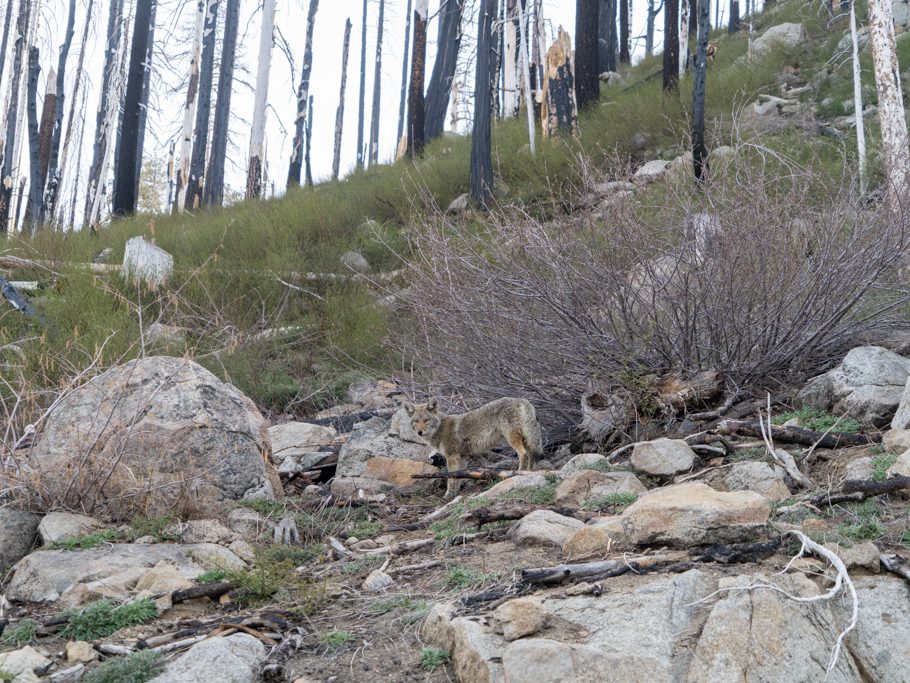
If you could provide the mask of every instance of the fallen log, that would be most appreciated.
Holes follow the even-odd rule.
[[[206,598],[217,599],[232,589],[232,584],[228,582],[217,582],[215,583],[205,584],[177,590],[170,593],[170,599],[175,604],[194,599],[208,597]],[[169,595],[166,593],[153,596],[153,600]]]
[[[284,683],[289,679],[285,670],[286,663],[302,645],[304,634],[303,628],[295,627],[286,634],[281,642],[272,649],[263,663],[260,670],[260,680],[266,683]]]
[[[772,426],[771,435],[772,440],[784,443],[791,443],[811,447],[817,443],[817,447],[831,449],[840,447],[873,445],[881,442],[882,437],[881,433],[871,434],[859,434],[847,432],[833,432],[825,433],[794,426]],[[728,419],[720,422],[714,431],[721,435],[742,435],[752,437],[762,437],[761,430],[759,423]]]
[[[782,544],[780,537],[766,541],[749,543],[719,544],[689,550],[689,554],[694,562],[716,562],[724,564],[729,564],[755,562],[769,557],[779,550]]]
[[[630,571],[646,571],[674,563],[685,558],[685,553],[679,553],[645,556],[632,560],[623,559],[617,560],[607,560],[574,564],[565,564],[549,567],[525,569],[521,570],[521,581],[525,583],[558,583],[570,580],[597,580],[621,575]]]
[[[910,584],[910,566],[907,566],[908,560],[900,555],[894,554],[883,554],[880,554],[880,563],[889,571],[903,578]]]
[[[883,481],[869,480],[848,480],[843,483],[839,491],[820,495],[805,499],[805,501],[817,506],[824,505],[832,505],[847,502],[858,502],[868,498],[904,490],[910,489],[910,477],[895,475]]]
[[[548,510],[564,516],[586,519],[592,514],[575,508],[560,506],[541,506],[530,504],[521,504],[505,506],[498,505],[481,507],[464,513],[461,518],[464,522],[474,523],[478,528],[486,524],[502,521],[508,521],[520,519],[537,510]]]

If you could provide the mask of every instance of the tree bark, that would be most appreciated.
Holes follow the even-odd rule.
[[[617,68],[617,34],[616,30],[617,2],[622,0],[600,0],[599,6],[598,29],[598,72],[615,72]]]
[[[307,26],[303,62],[301,66],[301,75],[297,95],[297,105],[295,123],[295,132],[292,146],[287,183],[288,188],[300,185],[303,156],[303,138],[307,122],[307,112],[312,64],[312,47],[315,18],[318,7],[318,0],[310,0],[307,18]]]
[[[731,34],[738,32],[740,28],[740,8],[738,0],[730,0],[730,13],[728,27],[728,32]]]
[[[455,75],[462,38],[461,24],[465,0],[444,0],[440,10],[436,57],[425,99],[425,141],[429,142],[443,133],[446,115],[449,107],[450,95]]]
[[[263,17],[260,35],[259,53],[254,108],[252,123],[246,194],[247,198],[259,198],[262,192],[263,163],[268,92],[272,47],[274,35],[276,0],[263,0]]]
[[[367,0],[363,0],[363,12],[362,25],[360,79],[359,96],[357,149],[356,166],[359,169],[363,169],[365,165],[365,152],[364,145],[365,123],[365,101],[366,77],[367,22]]]
[[[502,103],[503,111],[502,115],[503,119],[516,118],[520,106],[517,55],[518,31],[518,0],[505,0],[504,7],[504,18],[502,26],[503,38],[502,67],[502,78],[503,98]]]
[[[26,214],[30,232],[34,235],[38,226],[37,222],[38,210],[42,197],[42,185],[40,181],[40,140],[37,110],[37,86],[40,69],[39,60],[39,49],[33,46],[29,48],[27,91],[29,158],[29,206],[26,210]]]
[[[529,147],[532,158],[536,158],[536,126],[533,108],[534,99],[531,91],[529,53],[529,45],[526,27],[526,17],[521,15],[519,25],[520,29],[519,62],[519,69],[521,73],[522,90],[525,102],[529,140]]]
[[[212,147],[205,179],[204,199],[208,207],[221,206],[223,202],[225,161],[229,128],[234,66],[239,19],[239,10],[240,0],[227,0],[225,12],[224,34],[217,92],[217,100],[213,120]]]
[[[599,0],[576,0],[576,24],[575,87],[577,108],[581,110],[598,102],[599,98],[598,47]],[[616,0],[624,4],[626,0]]]
[[[342,135],[343,127],[345,98],[350,41],[350,37],[352,26],[350,19],[346,20],[343,44],[342,65],[342,72],[340,89],[339,102],[336,112],[333,161],[332,170],[332,180],[339,180]],[[407,61],[405,58],[405,65]]]
[[[881,434],[858,434],[846,432],[834,432],[824,433],[798,427],[772,426],[771,435],[772,441],[784,443],[794,443],[806,446],[812,446],[816,444],[818,448],[832,449],[840,447],[862,446],[880,443],[882,439]],[[720,422],[716,429],[717,434],[739,434],[752,437],[761,437],[761,431],[758,423],[728,419]]]
[[[313,109],[314,97],[310,94],[308,104],[308,114],[306,124],[306,136],[304,156],[305,176],[305,183],[307,187],[314,187],[311,164],[311,149],[312,135]]]
[[[379,138],[381,107],[381,88],[382,70],[381,72],[385,0],[379,0],[379,9],[373,91],[371,124],[369,144],[369,162],[372,166],[378,163],[379,147]]]
[[[406,15],[405,37],[402,64],[402,77],[399,110],[399,114],[397,134],[397,138],[400,146],[404,131],[406,106],[407,100],[409,67],[412,5],[413,0],[407,0]],[[440,43],[437,49],[442,49],[442,44]]]
[[[678,62],[680,78],[684,74],[689,65],[689,43],[690,37],[687,29],[689,9],[689,5],[687,0],[680,0],[680,10],[679,33],[678,37],[679,43]],[[697,11],[697,6],[694,11]]]
[[[5,65],[10,27],[12,23],[12,18],[14,14],[14,6],[12,1],[8,1],[5,14],[2,38],[0,41],[0,77],[2,77]],[[76,0],[71,0],[72,4]]]
[[[470,192],[473,200],[480,208],[486,208],[492,196],[493,177],[491,151],[492,85],[492,28],[496,13],[496,0],[481,0],[478,19],[474,115],[474,126],[472,136],[470,179]]]
[[[850,27],[852,51],[852,59],[854,102],[854,108],[856,123],[857,161],[861,196],[866,193],[866,148],[864,126],[861,70],[855,9],[855,0],[851,0],[849,9],[850,15]]]
[[[4,234],[8,231],[15,181],[12,176],[14,159],[13,152],[17,135],[18,107],[21,84],[21,76],[31,8],[30,0],[20,0],[16,29],[16,33],[9,100],[6,118],[6,130],[4,139],[2,165],[0,169],[0,234]],[[15,228],[16,220],[12,226]]]
[[[619,59],[620,63],[626,64],[630,63],[630,52],[629,48],[630,42],[630,9],[629,0],[617,0],[620,5],[619,17],[620,29],[620,42]]]
[[[142,90],[146,77],[146,60],[148,53],[152,22],[154,0],[137,0],[134,24],[129,70],[122,121],[119,165],[120,173],[114,178],[113,207],[114,216],[135,214],[137,203],[138,172],[141,162],[138,153]]]
[[[220,0],[208,0],[203,31],[198,93],[195,116],[194,137],[185,199],[183,203],[191,209],[199,209],[203,200],[204,176],[206,161],[214,70],[217,14]]]
[[[708,154],[705,143],[705,116],[707,49],[710,28],[709,24],[710,0],[700,0],[698,6],[698,41],[695,60],[695,69],[693,89],[692,120],[692,137],[694,170],[696,183],[702,182],[707,166],[707,160]]]
[[[157,0],[153,0],[149,18],[149,31],[148,44],[143,69],[143,79],[140,100],[137,142],[135,177],[136,183],[136,196],[139,197],[139,190],[142,168],[145,135],[148,116],[148,110],[151,87],[152,60],[154,53],[154,40],[157,11]]]
[[[547,52],[544,91],[544,103],[542,115],[544,136],[551,136],[561,132],[573,135],[578,133],[577,114],[577,106],[575,100],[574,75],[571,40],[565,31],[560,30],[556,41]]]
[[[195,30],[190,51],[191,56],[188,83],[183,111],[183,121],[179,157],[179,164],[176,170],[175,185],[175,197],[173,209],[173,213],[182,213],[185,207],[186,197],[186,190],[189,180],[193,139],[193,128],[196,116],[196,110],[199,91],[200,77],[202,44],[209,4],[212,0],[196,0]]]
[[[428,0],[418,0],[413,14],[414,36],[408,104],[408,130],[407,155],[412,158],[419,156],[424,148],[425,120],[424,91],[428,10]]]
[[[43,103],[39,129],[38,162],[38,172],[36,177],[33,169],[32,178],[34,185],[30,185],[30,196],[26,216],[33,232],[42,228],[44,220],[44,194],[43,190],[47,178],[51,144],[56,114],[56,77],[52,68],[47,78],[45,97]]]
[[[680,56],[678,52],[679,48],[678,34],[679,30],[678,9],[680,0],[664,0],[664,40],[663,63],[663,91],[669,93],[678,93],[679,67]]]
[[[655,21],[657,16],[663,8],[663,0],[661,0],[660,6],[656,4],[656,0],[648,0],[646,20],[645,45],[645,56],[652,56],[654,45]]]

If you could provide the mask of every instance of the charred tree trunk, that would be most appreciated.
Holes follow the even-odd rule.
[[[464,0],[445,0],[440,9],[436,59],[425,99],[425,138],[427,142],[441,135],[444,129],[446,115],[449,105],[450,94],[455,76],[462,35],[461,27],[464,4]]]
[[[630,52],[629,48],[630,42],[630,9],[629,0],[616,0],[620,3],[619,13],[620,37],[619,62],[626,64],[630,63]]]
[[[591,105],[596,104],[599,99],[598,44],[599,0],[577,0],[576,9],[576,23],[575,86],[577,107],[581,110]],[[624,5],[626,0],[616,0]]]
[[[692,135],[694,170],[696,182],[701,183],[707,168],[707,160],[708,154],[705,143],[705,111],[707,56],[707,48],[709,37],[710,0],[700,0],[698,6],[698,40],[695,58],[695,68],[693,89],[692,118]]]
[[[681,78],[689,66],[689,44],[690,36],[687,31],[689,7],[687,0],[680,0],[680,12],[681,14],[679,24],[680,28],[678,37],[679,43],[679,72]]]
[[[211,100],[214,71],[217,14],[220,0],[209,0],[203,31],[198,95],[197,99],[193,143],[185,201],[185,205],[192,210],[201,207],[203,199],[203,187],[211,108]]]
[[[679,27],[678,7],[680,1],[684,2],[688,0],[664,0],[664,39],[663,62],[663,91],[669,93],[677,93],[679,77],[679,43],[678,39]]]
[[[0,77],[2,77],[5,65],[10,28],[12,23],[12,18],[14,14],[14,3],[10,0],[7,3],[2,36],[0,40]],[[74,3],[75,0],[70,1]]]
[[[308,105],[308,115],[306,125],[306,137],[304,158],[305,172],[305,182],[306,186],[312,188],[314,184],[311,165],[311,147],[312,135],[313,107],[314,97],[310,94]]]
[[[37,222],[38,208],[42,199],[42,185],[40,181],[40,139],[37,106],[38,77],[40,72],[39,57],[39,49],[33,46],[29,48],[27,90],[27,117],[29,152],[29,207],[25,210],[30,232],[34,235],[38,226]],[[20,196],[20,207],[22,201]]]
[[[645,56],[652,56],[654,45],[655,21],[657,16],[663,8],[663,0],[661,1],[660,5],[656,5],[656,0],[648,0],[646,20],[645,43]]]
[[[336,115],[332,172],[332,180],[338,180],[340,171],[340,164],[345,98],[350,41],[352,25],[350,19],[346,20],[343,44],[342,65],[342,72],[338,107],[336,111]]]
[[[312,45],[316,11],[318,11],[318,0],[310,0],[307,18],[307,26],[303,62],[301,68],[301,76],[297,96],[297,105],[295,123],[295,130],[290,159],[287,183],[288,188],[300,185],[303,156],[303,138],[306,128],[310,81],[312,65]]]
[[[30,0],[20,0],[16,26],[16,36],[8,108],[6,115],[6,131],[4,139],[2,167],[0,171],[0,235],[7,232],[13,198],[13,189],[15,182],[12,176],[14,159],[13,151],[17,134],[18,107],[22,68],[31,8]]]
[[[379,0],[379,10],[374,77],[371,124],[369,144],[369,163],[373,165],[378,163],[381,104],[381,82],[382,74],[381,70],[385,0]]]
[[[146,79],[146,66],[152,23],[152,16],[154,0],[137,0],[128,76],[124,106],[118,164],[120,171],[114,180],[113,205],[114,216],[135,214],[137,203],[138,170],[142,160],[138,157],[139,141],[139,127],[143,86]]]
[[[407,99],[409,67],[412,5],[413,0],[408,0],[406,11],[406,19],[405,36],[402,66],[402,77],[399,110],[399,114],[397,134],[397,139],[400,145],[404,132],[405,116]],[[440,44],[439,49],[443,46]]]
[[[367,0],[363,0],[363,12],[362,25],[360,79],[359,92],[358,127],[356,167],[363,170],[365,163],[364,135],[365,131],[365,102],[366,80],[366,59],[367,37]]]
[[[205,202],[208,207],[221,206],[223,201],[225,161],[227,149],[234,66],[239,19],[239,10],[240,0],[227,0],[225,14],[224,33],[217,94],[217,99],[213,122],[212,147],[207,171],[205,175]]]
[[[470,179],[471,198],[479,207],[486,208],[492,196],[493,175],[491,154],[492,82],[491,70],[493,46],[492,28],[496,13],[496,0],[481,0],[478,21],[474,116],[472,140]]]
[[[577,105],[575,100],[574,75],[571,40],[566,32],[560,28],[556,41],[547,52],[546,59],[544,102],[542,115],[544,136],[550,136],[560,133],[575,135],[577,131]]]
[[[616,71],[617,65],[616,42],[616,22],[617,8],[616,3],[622,0],[600,0],[598,23],[598,61],[600,73]]]
[[[408,104],[408,131],[407,154],[411,159],[422,154],[424,144],[425,123],[424,92],[427,31],[428,9],[428,0],[418,0],[413,14],[414,30],[414,36]]]
[[[738,32],[740,28],[740,8],[738,0],[730,0],[730,11],[728,27],[728,32],[732,34]]]
[[[148,44],[143,67],[143,78],[140,102],[137,141],[135,177],[136,183],[136,197],[138,198],[143,159],[145,134],[148,115],[148,108],[150,93],[152,62],[154,51],[154,39],[157,8],[157,0],[152,0],[149,21],[149,31]]]
[[[186,190],[189,178],[193,139],[193,128],[196,116],[196,110],[199,91],[202,44],[208,7],[213,0],[197,0],[196,5],[195,30],[190,53],[191,57],[187,89],[183,112],[183,122],[178,166],[176,172],[175,194],[173,208],[173,213],[182,213],[185,207],[186,197]]]
[[[44,194],[43,190],[47,177],[52,136],[55,123],[56,107],[56,77],[52,68],[47,79],[45,98],[43,102],[39,129],[38,158],[38,171],[36,176],[33,168],[30,189],[29,204],[26,215],[33,231],[41,229],[44,223]]]
[[[688,4],[688,26],[687,39],[690,40],[693,38],[697,37],[697,4],[698,0],[679,0],[680,3],[687,2]]]
[[[246,194],[247,198],[259,198],[262,193],[263,164],[268,91],[276,6],[276,0],[264,0],[262,25],[260,34],[259,53],[254,110],[252,123]]]

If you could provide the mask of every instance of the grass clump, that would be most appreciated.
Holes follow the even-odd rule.
[[[451,509],[448,515],[432,523],[429,527],[430,531],[433,532],[437,540],[446,540],[453,537],[470,531],[471,527],[463,522],[462,517],[465,513],[488,504],[492,501],[482,496],[474,498],[468,498],[463,500]]]
[[[507,493],[503,498],[504,501],[508,501],[538,505],[555,505],[556,481],[549,481],[546,483],[538,486],[517,488]]]
[[[449,651],[435,648],[424,647],[421,652],[420,665],[424,670],[431,671],[449,662],[451,658],[451,654]]]
[[[337,651],[347,644],[355,640],[355,636],[351,633],[347,631],[338,629],[334,629],[320,635],[319,640],[325,647],[327,651],[332,652]]]
[[[118,605],[107,599],[98,600],[82,608],[69,610],[63,614],[68,620],[61,630],[61,636],[73,640],[93,640],[108,636],[121,629],[144,623],[157,616],[158,611],[152,599],[145,598]]]
[[[238,501],[238,505],[253,510],[266,517],[278,517],[283,515],[285,511],[285,506],[280,502],[275,500],[252,498],[254,499],[245,499]]]
[[[292,563],[295,567],[305,564],[327,554],[327,546],[320,543],[311,543],[300,546],[277,544],[270,544],[258,550],[257,561],[268,563]]]
[[[81,536],[64,538],[54,542],[48,548],[53,549],[77,550],[94,548],[104,543],[122,539],[120,533],[115,530],[104,530]]]
[[[781,413],[773,419],[774,424],[781,425],[794,418],[798,419],[802,426],[813,431],[825,432],[831,429],[842,432],[861,432],[861,427],[857,421],[851,418],[839,418],[808,406],[805,406],[797,410]]]
[[[613,493],[597,497],[583,501],[582,506],[583,509],[591,509],[602,510],[608,508],[613,508],[617,510],[623,510],[635,502],[638,498],[638,494],[626,492],[627,493]]]
[[[207,584],[216,583],[224,580],[228,573],[222,569],[211,569],[213,570],[208,570],[196,577],[195,581],[200,584]]]
[[[349,535],[361,540],[371,538],[379,534],[384,528],[384,524],[379,521],[363,521],[358,523],[350,530]]]
[[[274,546],[257,550],[255,562],[249,570],[226,570],[224,579],[234,585],[233,598],[243,607],[258,605],[274,599],[280,594],[288,601],[295,601],[303,612],[309,614],[316,610],[324,598],[324,590],[321,584],[306,580],[296,569],[299,558],[293,556],[294,551],[301,550],[288,548],[286,555]]]
[[[464,589],[478,586],[497,577],[497,572],[484,572],[471,568],[455,565],[447,571],[445,582],[448,587],[456,589]]]
[[[898,456],[890,453],[886,453],[875,456],[872,461],[873,469],[872,479],[876,481],[884,481],[887,477],[888,471],[896,461]]]
[[[408,596],[397,596],[383,600],[375,601],[369,605],[369,611],[374,614],[379,615],[385,614],[398,609],[406,609],[410,611],[421,607],[426,609],[426,602],[421,600],[415,600]]]
[[[159,674],[162,668],[162,657],[160,653],[149,650],[144,650],[129,655],[111,658],[107,660],[85,675],[82,679],[83,683],[145,683]]]
[[[176,541],[179,537],[175,534],[171,533],[167,533],[168,528],[173,526],[178,522],[173,518],[166,516],[145,517],[137,516],[130,521],[130,534],[131,540],[133,540],[147,536],[153,536],[158,542],[171,541]]]
[[[6,646],[10,646],[18,648],[34,640],[38,624],[33,619],[25,618],[20,621],[13,626],[8,626],[4,631],[0,643]]]
[[[838,534],[842,537],[851,541],[857,541],[874,540],[884,536],[887,530],[880,520],[881,508],[876,500],[870,499],[857,505],[855,510],[856,524],[843,524],[838,527]]]

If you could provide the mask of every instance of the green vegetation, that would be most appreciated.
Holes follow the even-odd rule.
[[[449,588],[460,589],[466,589],[481,585],[498,577],[498,572],[484,572],[471,568],[455,565],[448,570],[445,580],[446,584]]]
[[[157,616],[157,609],[153,601],[146,598],[118,605],[107,599],[96,601],[82,608],[69,610],[63,614],[68,620],[60,632],[61,636],[73,640],[92,640],[108,636],[121,629],[144,623]]]
[[[26,618],[21,620],[14,625],[8,626],[3,632],[0,642],[5,646],[10,646],[18,648],[34,640],[38,625],[35,621],[29,618]]]
[[[507,501],[537,505],[551,505],[555,504],[555,500],[556,482],[549,482],[538,486],[516,488],[510,491],[503,496],[502,500]]]
[[[334,629],[318,636],[320,643],[325,646],[326,650],[330,652],[334,652],[340,649],[347,644],[355,640],[355,636],[351,633],[344,630]]]
[[[421,667],[428,671],[431,671],[449,662],[451,658],[451,654],[449,651],[435,648],[426,647],[421,650],[421,659],[420,661]]]
[[[910,529],[905,529],[902,533],[900,543],[906,547],[910,548]]]
[[[151,536],[155,538],[157,542],[175,541],[179,538],[173,533],[168,533],[168,528],[173,526],[178,521],[172,517],[162,516],[150,517],[136,516],[130,522],[130,537],[132,541],[146,536]]]
[[[227,575],[226,571],[221,569],[212,569],[204,572],[195,578],[195,581],[200,584],[207,584],[216,583],[224,580]]]
[[[253,498],[251,499],[243,499],[236,502],[239,506],[254,510],[265,517],[275,518],[279,518],[284,515],[286,508],[284,504],[276,500],[261,498]]]
[[[6,671],[0,669],[0,683],[12,683],[16,680],[16,675]]]
[[[403,624],[409,625],[419,622],[425,616],[429,609],[429,604],[424,600],[417,600],[407,596],[398,596],[370,603],[369,611],[376,615],[386,614],[394,611],[401,613],[397,620]]]
[[[779,426],[792,419],[797,418],[803,427],[820,432],[825,432],[831,429],[841,432],[861,432],[861,427],[857,421],[851,418],[839,418],[810,407],[805,406],[797,410],[788,411],[773,417],[773,423]]]
[[[162,661],[163,657],[160,653],[149,650],[143,650],[132,654],[108,659],[86,674],[82,679],[83,683],[145,683],[159,674],[163,668]]]
[[[65,538],[52,543],[48,548],[53,549],[78,550],[92,548],[108,542],[119,540],[123,540],[121,534],[114,530],[105,530],[81,536]]]
[[[854,511],[856,522],[852,524],[841,524],[837,530],[839,536],[850,541],[856,541],[875,540],[884,536],[887,530],[880,520],[882,512],[879,502],[874,499],[870,499],[858,504]]]
[[[349,532],[349,536],[355,537],[360,540],[371,538],[382,532],[384,528],[384,524],[379,521],[364,521],[356,524]]]
[[[872,461],[873,467],[873,480],[878,481],[884,481],[887,477],[888,471],[896,461],[898,456],[890,453],[886,453],[875,456]]]
[[[342,571],[346,574],[352,575],[371,568],[382,563],[383,557],[377,554],[373,554],[354,560],[348,562],[343,565]]]
[[[582,506],[583,509],[590,509],[603,510],[608,508],[612,508],[617,512],[621,511],[632,504],[638,499],[638,495],[634,493],[612,493],[583,501]]]
[[[279,599],[295,603],[306,614],[312,613],[325,599],[324,585],[306,579],[296,568],[301,564],[315,557],[311,546],[297,548],[275,544],[257,549],[256,558],[251,568],[247,570],[226,570],[223,578],[234,586],[232,596],[241,606],[253,606]]]
[[[610,472],[619,469],[609,463],[606,459],[585,463],[578,468],[579,470],[590,471]]]

